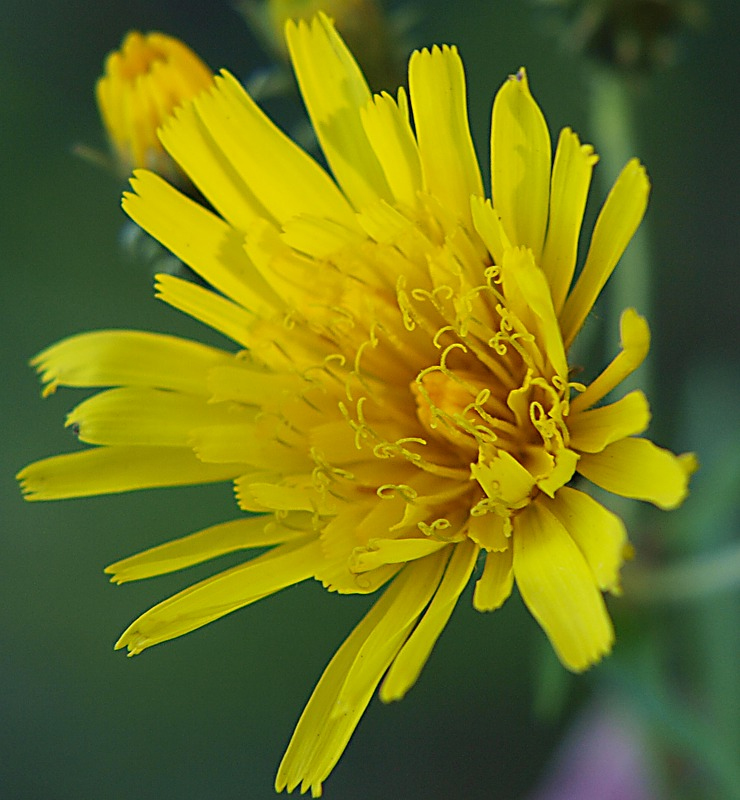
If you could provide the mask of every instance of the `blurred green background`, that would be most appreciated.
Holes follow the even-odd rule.
[[[82,396],[69,390],[43,401],[28,359],[43,347],[73,332],[106,327],[131,327],[180,333],[217,342],[212,334],[152,299],[150,267],[121,248],[120,184],[70,152],[76,143],[104,147],[92,91],[105,56],[130,28],[165,31],[186,40],[214,69],[225,66],[243,78],[269,60],[230,4],[133,0],[105,3],[4,0],[0,8],[0,255],[3,269],[2,316],[3,411],[0,660],[0,798],[271,798],[275,770],[303,705],[325,664],[367,606],[367,599],[332,597],[313,584],[298,587],[131,660],[111,649],[117,637],[133,618],[158,600],[216,569],[212,567],[119,588],[110,586],[101,569],[125,555],[235,516],[229,485],[25,505],[11,476],[26,462],[77,447],[62,418]],[[711,580],[692,597],[661,603],[644,581],[638,597],[612,603],[619,637],[614,656],[583,679],[567,680],[547,657],[542,635],[516,598],[494,615],[477,615],[465,596],[416,687],[402,703],[385,708],[375,699],[324,791],[332,798],[525,798],[535,789],[563,732],[593,692],[634,705],[656,775],[655,797],[720,798],[733,794],[732,756],[738,746],[738,590],[712,591]],[[655,185],[647,218],[654,264],[653,438],[665,446],[698,452],[703,465],[688,503],[673,515],[643,515],[634,536],[640,551],[635,569],[710,556],[737,537],[738,448],[738,155],[740,56],[736,43],[740,16],[736,0],[709,2],[705,28],[682,38],[678,65],[632,85],[637,147]],[[568,124],[603,152],[589,112],[588,63],[563,47],[533,3],[466,0],[459,3],[419,2],[412,44],[457,43],[467,66],[472,126],[485,165],[491,100],[504,77],[524,63],[553,133]]]

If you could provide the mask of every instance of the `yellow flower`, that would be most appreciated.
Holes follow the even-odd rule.
[[[307,705],[278,772],[276,789],[320,792],[379,683],[383,701],[399,699],[412,687],[463,590],[483,561],[472,601],[479,611],[499,608],[514,584],[566,667],[579,672],[599,660],[612,647],[613,631],[601,591],[617,592],[627,538],[622,520],[572,484],[578,474],[609,491],[672,509],[683,501],[694,462],[637,437],[649,424],[648,404],[640,391],[594,407],[645,359],[649,344],[648,324],[632,309],[623,312],[621,352],[587,388],[570,380],[566,353],[644,214],[650,186],[638,161],[627,163],[599,213],[583,268],[573,284],[582,217],[596,155],[568,128],[561,132],[552,165],[549,132],[522,70],[505,82],[494,100],[491,143],[493,205],[487,200],[469,131],[463,66],[454,46],[416,52],[409,62],[409,92],[371,96],[361,72],[326,16],[287,25],[288,43],[301,90],[333,178],[271,123],[231,75],[223,71],[214,88],[180,109],[160,133],[163,143],[218,213],[191,201],[154,174],[138,171],[123,205],[133,219],[197,272],[214,291],[167,275],[159,276],[157,296],[236,341],[238,353],[160,334],[124,331],[85,332],[53,346],[35,358],[49,394],[58,386],[113,387],[82,402],[66,420],[94,448],[37,462],[20,473],[27,499],[50,499],[233,479],[242,516],[115,563],[107,569],[117,583],[163,574],[237,550],[275,545],[264,554],[184,590],[133,621],[117,644],[133,653],[188,632],[308,577],[339,593],[384,593],[335,654]]]
[[[104,75],[100,77],[96,85],[96,96],[101,116],[118,167],[123,176],[128,176],[133,168],[149,168],[173,180],[177,179],[179,170],[162,146],[157,136],[157,130],[175,108],[213,84],[213,74],[192,50],[175,38],[156,32],[145,34],[133,30],[127,34],[120,49],[109,54],[106,61]]]

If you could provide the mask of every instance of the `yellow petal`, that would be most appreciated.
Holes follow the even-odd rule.
[[[327,559],[315,576],[328,591],[335,592],[339,594],[370,594],[375,592],[395,576],[405,567],[405,563],[387,564],[363,573],[354,573],[349,570],[346,559]]]
[[[189,102],[177,109],[158,131],[159,138],[168,152],[220,216],[236,229],[243,232],[258,218],[271,218],[269,212],[261,204],[250,187],[214,139],[201,118],[194,102]]]
[[[190,449],[171,447],[131,447],[121,446],[95,448],[48,458],[34,463],[23,469],[17,476],[27,501],[52,500],[123,492],[148,488],[202,484],[229,480],[244,472],[244,464],[206,464],[200,461]]]
[[[474,592],[473,603],[474,608],[481,612],[497,610],[510,596],[513,586],[512,547],[504,551],[487,553],[483,574],[476,583]]]
[[[232,227],[223,220],[176,190],[158,176],[139,169],[131,181],[132,192],[124,193],[122,208],[135,222],[215,288],[231,299],[254,313],[263,315],[283,306],[281,301],[252,264],[244,250],[244,233]]]
[[[222,295],[198,285],[189,280],[184,280],[168,274],[158,274],[156,278],[155,297],[228,337],[243,347],[249,347],[253,342],[248,332],[254,320],[254,316],[241,306],[229,300]]]
[[[693,471],[692,464],[667,450],[658,447],[648,440],[639,438],[627,438],[612,443],[599,453],[582,455],[577,470],[590,481],[612,493],[630,498],[649,501],[661,508],[668,510],[678,507],[688,494],[688,479]]]
[[[500,215],[505,230],[513,246],[529,247],[538,263],[541,257],[547,221],[550,188],[551,152],[550,136],[544,116],[530,93],[526,73],[523,67],[501,87],[494,101],[491,132],[491,171],[493,206]]]
[[[472,217],[475,229],[482,239],[492,258],[494,264],[502,265],[505,251],[512,246],[505,231],[499,214],[492,206],[491,201],[478,197],[471,197],[471,204]]]
[[[573,399],[570,405],[571,416],[593,405],[605,396],[641,365],[649,352],[650,340],[650,332],[646,320],[633,309],[629,308],[622,313],[620,320],[621,351],[599,376],[588,386],[584,392]]]
[[[568,420],[571,447],[582,452],[594,453],[602,451],[606,446],[618,440],[641,433],[647,428],[650,420],[649,406],[643,391],[633,391],[615,403],[571,415]]]
[[[647,205],[650,185],[645,169],[636,159],[632,159],[623,169],[608,196],[595,225],[586,261],[573,290],[567,298],[560,317],[566,348],[570,346],[597,298],[643,218]]]
[[[239,463],[265,469],[278,465],[282,473],[303,472],[312,469],[314,463],[304,448],[293,447],[277,439],[260,434],[259,428],[250,423],[234,423],[200,427],[191,430],[188,442],[199,459],[208,463]]]
[[[383,272],[396,276],[403,273],[407,281],[412,284],[418,280],[422,284],[429,280],[428,257],[436,249],[421,227],[391,205],[383,201],[366,207],[358,215],[358,222],[369,237],[385,247],[372,246],[369,261],[374,271],[378,272],[378,263],[383,266]],[[372,276],[368,275],[364,280],[369,282]]]
[[[541,266],[550,284],[555,312],[560,313],[572,280],[576,263],[579,237],[593,168],[598,159],[591,145],[581,144],[578,136],[566,127],[561,131],[556,151],[551,181],[549,219]]]
[[[388,530],[399,517],[404,500],[389,498],[381,502],[357,502],[340,507],[337,514],[326,524],[321,533],[321,540],[325,560],[315,577],[328,589],[343,594],[365,594],[377,589],[393,577],[404,565],[400,563],[381,566],[368,572],[358,573],[350,571],[349,560],[355,547],[367,543],[378,530]]]
[[[449,546],[443,550],[408,564],[402,572],[410,571],[406,590],[361,648],[346,677],[333,712],[334,716],[342,716],[345,707],[354,705],[368,684],[378,685],[376,676],[380,677],[388,666],[382,667],[385,662],[384,652],[396,654],[407,639],[422,613],[438,588],[446,565],[454,548]]]
[[[132,623],[115,645],[116,649],[127,647],[130,655],[135,655],[154,645],[185,634],[258,600],[311,577],[321,559],[320,545],[314,538],[307,543],[304,539],[297,542],[289,542],[249,561],[191,586],[153,607]]]
[[[510,543],[511,523],[508,517],[504,517],[494,513],[488,513],[477,516],[471,516],[468,523],[468,536],[481,547],[489,551],[502,551],[507,549]]]
[[[233,363],[234,355],[199,343],[168,335],[134,331],[112,330],[79,334],[63,340],[44,350],[32,360],[46,386],[44,392],[45,396],[54,392],[59,385],[74,387],[125,386],[141,386],[162,388],[197,395],[207,395],[206,377],[212,368]]]
[[[350,571],[357,573],[366,572],[385,565],[413,561],[430,555],[445,547],[449,546],[449,542],[427,538],[413,538],[391,539],[374,538],[369,541],[367,547],[356,548],[352,554],[349,565]]]
[[[398,102],[391,96],[386,93],[375,95],[370,103],[361,110],[361,119],[370,144],[382,166],[385,177],[396,201],[401,205],[413,208],[418,204],[418,193],[423,187],[422,172],[419,151],[409,119],[408,102],[404,89],[400,88],[398,92]]]
[[[331,259],[333,265],[346,272],[347,266],[344,256],[348,253],[355,255],[359,249],[366,245],[367,239],[365,233],[313,214],[308,215],[304,214],[285,222],[282,227],[281,239],[293,249],[317,259]]]
[[[603,590],[619,593],[619,572],[624,559],[624,553],[627,542],[627,532],[622,520],[588,495],[575,489],[563,486],[552,501],[543,497],[541,502],[552,512],[576,543],[584,556],[595,577],[598,586]]]
[[[554,309],[549,285],[543,272],[535,263],[532,251],[526,248],[511,248],[505,252],[501,272],[502,284],[507,303],[517,316],[541,344],[556,374],[564,378],[568,371],[564,347],[559,325]]]
[[[286,306],[297,309],[304,308],[308,298],[321,298],[321,303],[314,303],[311,307],[312,323],[319,324],[321,311],[328,315],[332,314],[330,308],[340,305],[343,284],[337,277],[335,270],[328,268],[326,264],[317,264],[315,260],[298,253],[286,244],[278,229],[263,221],[256,224],[251,228],[245,244],[245,249],[251,260],[262,276]]]
[[[322,784],[340,757],[382,677],[408,636],[410,630],[439,584],[446,557],[444,552],[407,565],[341,646],[324,672],[300,718],[279,768],[275,784],[276,791],[292,790],[300,784],[301,792],[312,791],[313,796],[320,796]]]
[[[217,367],[209,372],[207,382],[212,395],[210,399],[212,403],[230,400],[263,408],[276,409],[290,396],[301,395],[307,384],[296,374],[281,374],[277,372],[261,372],[234,358],[230,365]]]
[[[242,518],[212,526],[192,534],[149,549],[130,557],[118,561],[106,567],[105,572],[111,575],[111,582],[118,584],[174,572],[234,551],[278,544],[300,538],[305,535],[305,531],[276,524],[272,516],[261,515]]]
[[[239,479],[236,484],[236,493],[239,504],[242,509],[255,512],[276,511],[305,511],[321,513],[334,508],[334,504],[328,507],[324,506],[322,497],[317,490],[309,486],[287,486],[276,483],[260,482],[261,481],[247,483]]]
[[[280,223],[300,214],[311,213],[352,226],[354,222],[352,208],[325,170],[278,128],[258,107],[232,75],[225,71],[215,79],[215,89],[199,95],[194,102],[199,116],[226,160],[231,164],[272,219]]]
[[[470,468],[472,476],[481,486],[489,498],[500,501],[509,508],[514,508],[526,503],[535,484],[535,479],[512,455],[504,450],[500,450],[497,455],[486,462],[471,464]]]
[[[441,200],[472,230],[470,197],[483,195],[482,180],[469,128],[464,69],[456,48],[445,46],[441,49],[436,46],[430,50],[415,51],[409,61],[409,87],[424,180],[426,190]]]
[[[221,404],[212,404],[204,397],[141,387],[126,387],[98,393],[77,406],[68,416],[65,424],[76,429],[81,440],[89,444],[104,445],[134,445],[182,447],[190,446],[191,431],[195,428],[208,424],[247,422],[253,418],[254,413]]]
[[[427,610],[393,662],[380,689],[380,697],[383,702],[399,701],[415,683],[437,640],[448,621],[462,592],[466,587],[475,565],[479,549],[475,544],[467,540],[456,545],[448,563],[444,576]]]
[[[310,432],[310,442],[312,447],[316,448],[328,462],[336,466],[352,464],[367,458],[367,451],[362,451],[355,439],[354,432],[345,418],[322,423],[313,427]]]
[[[515,519],[513,567],[518,588],[525,603],[548,637],[564,666],[573,671],[582,671],[598,661],[610,651],[613,641],[613,628],[593,574],[580,550],[561,523],[543,504],[536,502],[526,507]]]
[[[548,496],[553,497],[560,488],[570,481],[575,472],[580,456],[572,450],[567,448],[561,448],[555,453],[553,468],[543,476],[537,478],[537,486]]]
[[[285,32],[293,66],[302,96],[319,142],[334,175],[348,199],[358,210],[380,198],[391,201],[392,196],[379,162],[363,126],[360,111],[371,99],[370,91],[358,65],[330,21],[322,12],[309,23],[288,21]]]
[[[300,783],[302,793],[310,789],[313,797],[321,797],[322,783],[342,753],[373,694],[375,687],[369,688],[359,704],[341,719],[331,716],[337,696],[345,676],[363,644],[391,607],[402,586],[400,577],[384,593],[347,638],[331,660],[314,690],[301,716],[279,767],[275,782],[275,790],[292,792]],[[329,767],[319,770],[317,765],[329,759]]]

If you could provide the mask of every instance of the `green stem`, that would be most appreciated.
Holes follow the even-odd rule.
[[[680,603],[698,600],[720,593],[735,590],[740,586],[740,542],[735,542],[708,555],[688,559],[684,562],[657,569],[642,567],[626,568],[624,578],[626,596],[641,602],[656,603]]]
[[[625,164],[639,153],[634,134],[633,114],[629,88],[624,77],[614,70],[593,65],[590,71],[590,113],[592,134],[600,156],[600,163],[597,169],[603,183],[604,190],[608,190]],[[608,359],[612,358],[618,347],[619,316],[626,307],[633,307],[650,321],[652,301],[649,236],[644,220],[620,261],[607,287],[608,307],[604,313],[607,329]],[[621,387],[625,393],[639,386],[650,398],[652,378],[649,358]]]

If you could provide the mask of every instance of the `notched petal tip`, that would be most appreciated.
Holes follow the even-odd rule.
[[[542,503],[531,503],[517,518],[514,535],[513,569],[517,585],[525,604],[543,629],[564,666],[574,672],[581,672],[596,663],[611,650],[614,639],[614,630],[593,572],[581,550],[557,516]]]
[[[27,477],[28,466],[18,472],[15,476],[15,480],[19,483],[19,487],[24,500],[31,501],[38,498],[33,498],[33,491],[28,482]]]
[[[47,490],[45,477],[46,473],[45,467],[46,463],[55,457],[50,457],[50,459],[43,459],[28,465],[18,472],[15,476],[16,481],[18,481],[20,490],[24,500],[31,502],[42,501],[52,499],[61,499],[49,494]]]
[[[687,452],[679,455],[678,458],[680,464],[689,479],[695,472],[697,472],[701,465],[695,453],[691,452]]]
[[[595,666],[611,653],[614,642],[614,636],[612,632],[611,639],[604,641],[600,647],[594,650],[582,660],[567,662],[562,654],[558,653],[562,664],[570,671],[574,673],[579,674],[584,672]]]
[[[528,80],[526,71],[526,67],[521,66],[516,73],[508,76],[508,80],[517,82],[522,84],[528,89]]]

